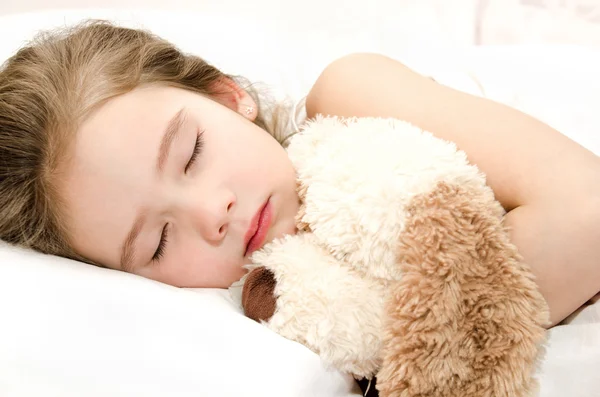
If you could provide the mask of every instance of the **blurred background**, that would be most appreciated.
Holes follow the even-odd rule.
[[[334,26],[337,33],[354,32],[357,25],[370,34],[385,34],[389,25],[394,25],[411,34],[395,36],[399,45],[412,44],[417,31],[420,41],[459,45],[469,45],[537,43],[577,44],[600,47],[600,0],[343,0],[305,0],[301,1],[271,0],[31,0],[0,0],[0,15],[53,9],[86,8],[149,8],[171,10],[185,10],[238,15],[258,21],[263,20],[272,24],[279,23],[289,31],[310,31],[311,27],[318,27],[327,24]]]

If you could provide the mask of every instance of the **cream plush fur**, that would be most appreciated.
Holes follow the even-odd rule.
[[[522,262],[501,223],[504,212],[486,183],[484,175],[453,145],[403,121],[393,119],[317,117],[292,139],[287,151],[297,170],[301,210],[297,219],[299,233],[272,242],[253,254],[250,274],[244,279],[243,304],[246,314],[285,337],[300,342],[319,354],[326,362],[359,378],[377,376],[380,396],[527,396],[535,394],[536,386],[533,375],[542,347],[549,312],[527,266]]]

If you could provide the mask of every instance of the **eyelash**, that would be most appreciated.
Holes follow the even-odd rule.
[[[197,159],[197,158],[201,152],[204,144],[203,136],[204,130],[202,130],[198,133],[193,152],[185,168],[185,173],[189,172],[188,171],[193,165]]]
[[[204,144],[203,136],[204,130],[200,130],[195,143],[193,152],[188,162],[185,167],[185,174],[193,166],[197,159],[200,154]],[[164,255],[165,250],[167,242],[168,234],[168,228],[169,224],[166,224],[162,231],[160,240],[157,248],[152,258],[152,262],[160,262],[160,260]]]
[[[161,238],[160,239],[159,244],[152,258],[153,263],[154,262],[160,262],[160,259],[163,257],[165,249],[167,243],[168,233],[168,228],[169,224],[166,224],[163,229],[161,234]]]

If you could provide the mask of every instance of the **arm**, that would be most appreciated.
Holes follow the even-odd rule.
[[[345,116],[372,116],[395,117],[409,121],[441,138],[455,142],[487,176],[488,183],[508,213],[504,220],[511,230],[511,237],[526,261],[532,268],[541,290],[549,305],[553,324],[559,322],[600,290],[600,174],[600,158],[545,124],[523,113],[509,107],[446,87],[418,74],[396,61],[377,54],[354,54],[335,61],[324,70],[307,97],[307,115],[312,118],[317,113]]]

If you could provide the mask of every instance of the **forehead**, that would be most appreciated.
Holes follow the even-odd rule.
[[[175,111],[186,105],[193,98],[196,106],[202,103],[204,98],[185,90],[162,86],[147,86],[137,88],[127,93],[112,98],[95,110],[82,124],[78,130],[76,140],[78,145],[82,147],[91,140],[104,140],[112,138],[118,141],[127,140],[128,137],[141,135],[148,136],[153,134],[154,130],[146,127],[162,122],[166,123]]]
[[[76,182],[75,187],[86,182],[91,182],[87,189],[99,190],[105,194],[115,190],[126,192],[133,189],[140,190],[131,176],[145,180],[152,170],[149,166],[154,163],[157,149],[169,119],[184,105],[179,91],[165,87],[147,87],[135,90],[107,101],[84,121],[77,132],[73,148],[73,160],[70,167]]]

